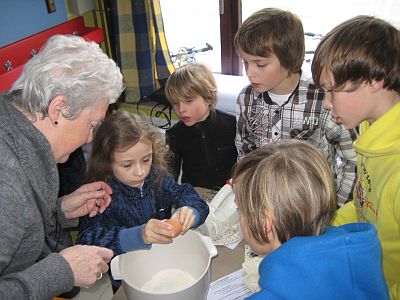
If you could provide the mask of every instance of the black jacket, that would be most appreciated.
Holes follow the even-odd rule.
[[[176,179],[179,177],[181,166],[182,165],[182,181],[196,186],[214,189],[223,186],[227,179],[231,178],[231,172],[233,166],[237,160],[237,151],[234,143],[236,130],[236,117],[217,110],[210,114],[207,119],[194,125],[189,127],[180,121],[166,131],[166,141],[173,154],[172,163],[171,162],[172,171]]]

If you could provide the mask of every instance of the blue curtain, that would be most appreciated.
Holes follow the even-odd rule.
[[[126,87],[125,94],[125,102],[136,102],[141,98],[153,92],[162,86],[170,74],[174,71],[174,67],[170,57],[164,31],[164,29],[159,0],[119,0],[114,2],[113,13],[113,23],[116,30],[116,59],[121,68],[124,78]]]

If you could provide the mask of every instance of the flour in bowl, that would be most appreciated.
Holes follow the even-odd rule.
[[[147,292],[168,293],[173,293],[184,289],[189,287],[194,284],[196,280],[193,276],[186,272],[176,269],[166,269],[157,273],[147,282],[143,285],[142,290]]]

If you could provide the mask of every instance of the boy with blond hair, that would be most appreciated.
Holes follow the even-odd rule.
[[[348,128],[360,127],[360,134],[353,146],[358,154],[357,177],[353,200],[337,211],[333,224],[337,225],[353,222],[368,222],[375,225],[382,244],[383,269],[392,299],[400,299],[400,128],[399,124],[400,114],[400,32],[388,22],[371,16],[358,16],[341,23],[325,36],[317,48],[312,65],[312,70],[315,83],[326,91],[324,106],[331,110],[337,122]]]
[[[236,35],[234,42],[237,53],[243,61],[250,84],[242,90],[237,100],[237,123],[236,146],[240,158],[264,144],[287,139],[298,139],[305,140],[317,146],[329,161],[334,173],[339,206],[351,199],[355,176],[356,156],[351,144],[356,137],[355,132],[347,130],[343,126],[335,124],[328,111],[323,110],[323,91],[315,88],[311,78],[306,78],[306,73],[301,70],[304,59],[305,49],[305,42],[303,28],[301,21],[297,16],[287,11],[275,8],[266,8],[256,12],[243,22]]]
[[[371,299],[389,299],[388,293],[382,270],[380,243],[374,225],[366,223],[356,223],[335,227],[328,227],[336,208],[336,192],[330,168],[326,160],[313,145],[307,142],[293,139],[265,145],[251,152],[238,162],[233,172],[233,187],[240,217],[240,223],[245,241],[257,255],[265,256],[258,267],[260,277],[258,283],[261,290],[246,299],[305,299],[309,300],[324,299],[328,300],[345,299],[364,300]]]
[[[236,122],[235,117],[215,109],[217,98],[217,86],[211,70],[205,65],[200,63],[192,63],[179,68],[168,78],[165,89],[166,95],[180,121],[166,131],[166,141],[173,154],[172,163],[174,176],[177,180],[182,169],[181,181],[189,183],[194,186],[215,189],[222,187],[231,176],[231,170],[237,159],[237,152],[235,146],[235,134]]]

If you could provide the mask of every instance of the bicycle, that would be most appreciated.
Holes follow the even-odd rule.
[[[196,54],[198,53],[205,52],[213,50],[213,48],[209,43],[205,43],[206,47],[201,48],[197,49],[194,47],[180,47],[177,53],[173,54],[174,53],[170,53],[170,56],[173,63],[176,68],[178,68],[187,64],[190,63],[196,62]]]

